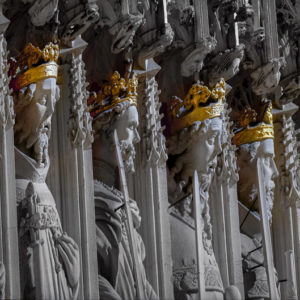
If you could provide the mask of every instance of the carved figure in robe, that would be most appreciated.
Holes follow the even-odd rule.
[[[24,49],[11,66],[11,73],[12,79],[10,85],[13,91],[16,119],[14,130],[15,136],[16,185],[17,191],[19,242],[21,285],[22,299],[77,299],[80,271],[80,259],[78,246],[70,236],[63,231],[54,198],[45,182],[50,163],[48,152],[48,145],[51,129],[51,120],[55,105],[59,98],[59,89],[56,83],[58,67],[57,62],[59,51],[58,46],[50,43],[42,50],[30,44]]]
[[[123,195],[119,190],[119,186],[116,174],[117,162],[114,153],[113,133],[116,128],[118,134],[123,161],[127,172],[134,172],[135,143],[139,143],[140,139],[137,129],[139,124],[136,106],[136,95],[137,81],[135,76],[127,81],[119,76],[119,72],[114,72],[110,83],[104,86],[103,90],[99,91],[97,95],[90,98],[89,103],[93,107],[91,114],[94,119],[93,126],[95,133],[95,141],[93,145],[94,183],[97,233],[97,241],[99,272],[99,290],[101,299],[136,299],[136,293],[132,257],[130,250],[125,212],[123,208]],[[147,279],[143,263],[145,256],[145,249],[142,239],[137,230],[141,223],[141,219],[136,201],[132,200],[130,204],[133,216],[134,238],[137,246],[138,258],[137,267],[142,279],[143,288],[145,295],[145,299],[157,299],[155,292]]]
[[[197,170],[199,177],[202,210],[201,212],[203,227],[202,237],[205,274],[205,292],[207,299],[224,299],[224,289],[218,265],[214,253],[212,241],[212,225],[210,220],[209,201],[209,196],[208,192],[217,163],[217,155],[222,151],[223,109],[223,102],[225,94],[225,81],[221,80],[212,91],[198,83],[194,84],[191,90],[199,90],[195,94],[182,100],[175,98],[171,106],[170,121],[171,135],[167,138],[169,177],[169,198],[172,205],[170,216],[172,243],[173,270],[175,299],[196,299],[198,291],[197,263],[193,211],[191,207],[192,197],[191,192],[192,188],[191,184],[194,171]]]
[[[274,135],[271,109],[272,109],[271,103],[266,103],[261,119],[254,114],[247,113],[247,115],[241,113],[241,122],[244,126],[238,129],[234,137],[234,143],[239,146],[237,154],[237,160],[239,168],[238,195],[240,201],[249,208],[253,210],[258,210],[258,196],[259,188],[265,189],[267,216],[270,223],[272,222],[272,212],[274,197],[274,191],[275,185],[274,180],[278,175],[278,171],[274,159],[274,143],[273,139]],[[241,234],[242,254],[245,264],[245,272],[255,274],[254,282],[250,276],[244,277],[244,282],[248,289],[246,292],[249,298],[262,298],[269,297],[269,289],[265,267],[263,265],[265,259],[261,248],[249,254],[249,252],[262,246],[261,231],[251,237],[247,233],[247,220],[243,225]],[[261,187],[258,180],[257,159],[260,158],[263,171],[264,183]],[[251,268],[257,266],[252,271]]]

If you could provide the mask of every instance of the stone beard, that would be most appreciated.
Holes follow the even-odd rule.
[[[96,137],[93,147],[94,180],[96,221],[97,227],[97,241],[99,273],[99,284],[100,298],[108,297],[115,300],[128,299],[136,299],[135,283],[133,273],[132,255],[130,251],[125,212],[122,208],[123,198],[123,194],[118,190],[118,186],[116,174],[117,164],[114,154],[115,151],[112,139],[114,130],[116,129],[119,137],[123,161],[127,172],[134,172],[135,144],[139,142],[140,138],[137,130],[139,122],[137,108],[133,105],[129,105],[126,101],[120,103],[112,109],[97,118],[94,122],[94,129],[96,133]],[[147,279],[143,263],[145,256],[145,250],[143,241],[136,229],[140,226],[141,219],[136,201],[131,200],[130,205],[132,213],[134,230],[133,235],[136,242],[138,258],[137,267],[141,276],[143,285],[145,292],[145,299],[157,299],[156,294]]]
[[[253,201],[257,201],[259,185],[257,171],[257,158],[259,157],[263,160],[262,168],[263,166],[264,186],[266,197],[267,213],[270,224],[272,220],[272,212],[274,197],[274,191],[275,185],[274,180],[278,175],[278,171],[274,161],[274,143],[272,139],[266,139],[264,140],[255,142],[248,144],[244,144],[239,147],[238,154],[238,165],[240,169],[239,176],[238,188],[239,200],[249,207],[253,204]],[[255,209],[258,209],[258,203],[255,203]]]
[[[54,111],[55,102],[59,99],[59,89],[54,78],[47,78],[49,79],[38,81],[37,83],[31,84],[28,87],[21,89],[15,97],[15,101],[16,123],[14,128],[15,136],[15,143],[18,149],[35,159],[39,166],[42,167],[49,164],[48,147],[48,143],[51,131],[51,118]]]
[[[224,288],[212,246],[212,226],[210,220],[210,215],[208,202],[209,198],[208,192],[217,163],[217,156],[222,150],[222,144],[221,140],[223,127],[223,117],[216,117],[211,119],[207,119],[202,122],[198,121],[191,126],[182,130],[168,139],[167,143],[169,158],[168,164],[169,168],[169,174],[177,184],[177,189],[172,190],[170,196],[175,195],[174,200],[185,194],[188,197],[192,190],[192,181],[194,170],[198,170],[200,189],[201,211],[203,226],[202,238],[204,251],[205,277],[206,295],[212,299],[223,299]],[[178,220],[183,219],[171,213],[172,251],[174,266],[175,290],[176,299],[180,299],[185,294],[194,294],[198,292],[197,274],[196,269],[195,235],[194,228],[190,223],[188,226],[186,220],[179,222]],[[192,210],[189,206],[187,214],[189,214]],[[180,242],[180,236],[185,240]],[[180,244],[184,244],[184,250]],[[186,205],[182,208],[186,209]]]
[[[51,123],[51,118],[54,111],[55,104],[59,98],[59,90],[56,84],[56,78],[49,78],[39,80],[19,90],[14,92],[14,99],[16,116],[15,135],[16,180],[18,211],[21,285],[22,297],[29,299],[63,299],[76,299],[78,295],[80,270],[80,259],[78,246],[73,239],[63,232],[55,201],[45,181],[49,168],[48,141],[50,137]]]

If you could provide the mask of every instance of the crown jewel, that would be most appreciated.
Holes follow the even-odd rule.
[[[252,126],[250,124],[256,121],[257,113],[250,109],[245,110],[242,114],[242,120],[239,120],[239,123],[244,127],[236,132],[233,138],[233,143],[239,146],[239,145],[246,144],[267,139],[274,138],[273,120],[272,111],[272,105],[273,104],[269,103],[266,109],[264,114],[263,119],[258,125]]]
[[[42,51],[40,48],[36,47],[29,43],[15,60],[10,59],[10,66],[9,75],[13,77],[9,86],[15,90],[18,90],[30,84],[40,80],[53,77],[57,78],[58,71],[58,67],[57,63],[59,55],[59,46],[52,43],[47,44]]]
[[[105,112],[112,109],[121,103],[128,102],[128,106],[137,105],[137,92],[138,82],[137,78],[135,74],[127,81],[123,78],[122,79],[120,75],[116,70],[111,77],[110,82],[104,85],[104,86],[97,94],[93,92],[88,100],[88,105],[90,108],[90,113],[93,118],[96,118]]]
[[[219,117],[224,109],[224,105],[223,102],[225,98],[226,85],[224,79],[221,79],[216,85],[213,90],[209,90],[209,88],[200,84],[200,82],[195,83],[191,88],[186,96],[183,101],[179,97],[175,97],[171,100],[170,109],[170,116],[171,127],[172,133],[182,130],[183,128],[191,126],[194,122],[199,121],[203,121],[206,119],[210,119],[215,117]]]

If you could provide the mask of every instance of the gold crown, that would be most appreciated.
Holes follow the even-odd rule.
[[[267,139],[274,139],[273,119],[272,112],[272,105],[273,104],[269,103],[265,111],[263,119],[258,125],[254,126],[249,126],[251,122],[256,121],[256,115],[257,114],[252,114],[255,118],[251,117],[247,119],[246,117],[244,120],[244,128],[236,133],[235,134],[232,141],[237,146]],[[248,115],[249,117],[249,112]]]
[[[203,121],[206,119],[210,119],[215,117],[219,117],[224,109],[224,104],[223,102],[225,98],[226,85],[224,79],[221,79],[216,85],[213,90],[209,90],[209,88],[202,85],[198,82],[193,85],[186,96],[183,101],[179,97],[175,97],[171,100],[170,109],[170,115],[171,129],[172,133],[182,130],[183,128],[191,126],[194,122],[199,121]]]
[[[95,118],[106,111],[107,111],[122,103],[127,101],[129,106],[137,106],[137,92],[138,82],[137,78],[135,74],[127,81],[123,78],[122,79],[120,75],[116,70],[111,77],[110,82],[104,85],[103,89],[97,93],[93,93],[88,100],[88,105],[90,109],[90,113],[93,118]]]
[[[57,78],[58,74],[58,67],[57,63],[59,55],[59,48],[56,44],[50,43],[45,46],[43,50],[29,43],[24,49],[21,54],[17,57],[15,61],[11,60],[10,63],[10,68],[9,75],[13,77],[9,86],[15,90],[18,90],[30,84],[46,78]]]

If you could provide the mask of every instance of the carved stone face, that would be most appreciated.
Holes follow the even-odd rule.
[[[177,177],[177,182],[183,187],[187,185],[191,180],[195,169],[200,174],[199,178],[203,188],[205,186],[208,189],[211,180],[211,176],[215,170],[217,162],[217,155],[222,151],[221,145],[222,119],[218,117],[206,121],[208,122],[207,126],[203,125],[205,127],[200,128],[198,132],[193,133],[194,137],[187,137],[194,140],[188,144],[188,145],[181,155],[177,158],[171,171],[172,175]]]
[[[40,166],[44,166],[48,160],[48,141],[50,137],[51,125],[51,118],[54,111],[54,107],[59,97],[59,90],[56,84],[56,78],[48,78],[29,85],[23,93],[20,91],[18,97],[15,97],[15,102],[16,122],[14,130],[15,132],[15,143],[18,148],[36,160]]]
[[[260,157],[263,163],[262,166],[263,168],[264,184],[266,195],[268,215],[269,221],[272,217],[271,210],[272,210],[274,195],[274,191],[275,185],[274,180],[278,175],[278,171],[274,161],[274,143],[272,139],[267,139],[260,142],[256,142],[248,145],[242,145],[241,147],[248,150],[239,150],[238,160],[239,170],[239,180],[238,184],[239,192],[239,200],[241,201],[249,207],[257,197],[258,193],[257,158]],[[257,202],[256,207],[257,209]]]
[[[116,119],[114,126],[117,131],[120,143],[120,146],[125,167],[127,172],[134,172],[134,167],[135,149],[134,145],[140,141],[140,137],[137,129],[139,125],[137,108],[134,106],[130,106],[127,110]]]

